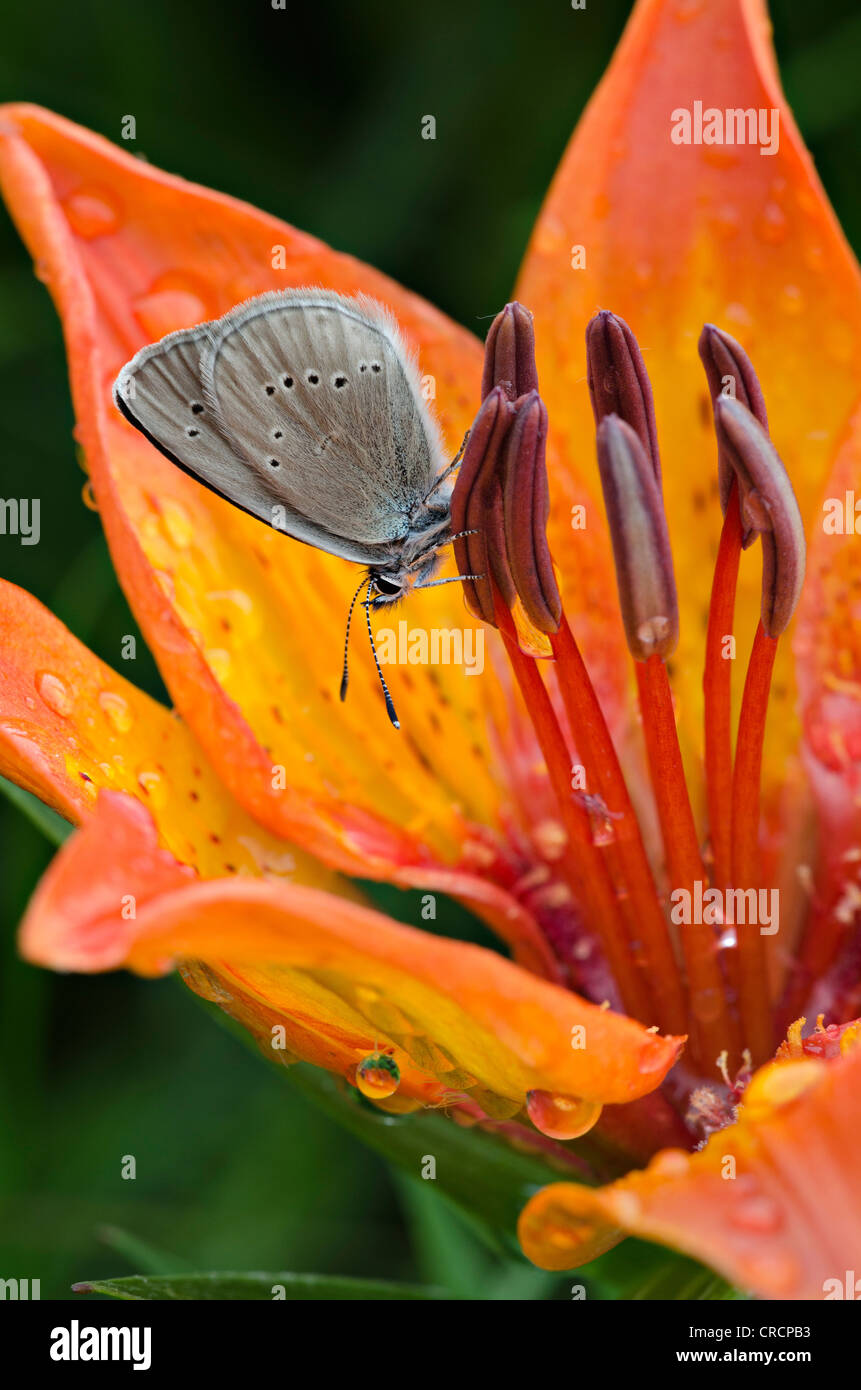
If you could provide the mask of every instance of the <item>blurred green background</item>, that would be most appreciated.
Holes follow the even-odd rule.
[[[271,9],[269,0],[124,5],[78,1],[5,8],[0,56],[0,98],[38,102],[117,140],[123,115],[137,117],[137,151],[169,170],[239,196],[382,268],[479,333],[508,296],[532,222],[576,118],[604,69],[631,6],[624,0],[593,0],[575,14],[566,0],[443,0],[401,7],[384,0]],[[473,1279],[475,1297],[487,1296],[488,1266],[469,1269],[461,1224],[403,1189],[386,1166],[213,1023],[174,982],[142,983],[126,975],[62,979],[17,961],[13,933],[28,897],[53,852],[44,837],[6,802],[0,804],[0,920],[3,960],[0,982],[0,1277],[42,1278],[42,1297],[64,1298],[75,1279],[134,1272],[145,1258],[102,1230],[110,1225],[171,1253],[185,1268],[291,1269],[415,1280]],[[112,575],[97,516],[83,507],[60,331],[50,302],[4,213],[0,222],[0,409],[4,494],[42,496],[42,540],[37,548],[2,540],[0,573],[31,590],[107,661],[116,657],[122,635],[137,630]],[[861,105],[861,15],[854,0],[825,0],[813,7],[777,0],[771,5],[785,88],[851,242],[861,244],[857,157]],[[569,1279],[525,1270],[504,1286],[518,1297],[568,1297]],[[164,694],[155,667],[139,641],[135,678],[155,695]],[[437,139],[416,149],[420,117],[437,118]],[[120,1157],[137,1155],[137,1181],[120,1180]],[[496,1261],[494,1277],[505,1282],[512,1270]]]

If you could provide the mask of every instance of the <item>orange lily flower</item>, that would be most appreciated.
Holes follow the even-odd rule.
[[[509,439],[534,446],[526,509],[530,546],[542,547],[543,432],[548,421],[549,543],[562,593],[557,607],[547,552],[530,578],[522,526],[510,545],[511,570],[469,590],[467,614],[453,584],[416,597],[428,628],[469,627],[487,637],[490,670],[477,681],[446,665],[401,668],[403,732],[386,725],[372,665],[356,666],[349,703],[333,703],[349,568],[271,532],[181,474],[118,416],[109,391],[118,370],[140,346],[267,290],[305,284],[370,295],[390,307],[436,389],[440,427],[453,456],[478,406],[483,352],[470,335],[378,273],[262,213],[153,169],[57,116],[26,105],[0,111],[0,186],[64,321],[80,443],[119,579],[158,662],[180,718],[158,707],[90,655],[29,595],[0,585],[0,770],[81,825],[39,887],[21,931],[24,954],[53,968],[161,973],[178,963],[188,984],[238,1018],[277,1060],[306,1059],[344,1076],[388,1110],[438,1104],[537,1144],[546,1135],[560,1165],[595,1156],[600,1189],[558,1183],[535,1195],[520,1219],[523,1250],[547,1269],[582,1264],[630,1233],[683,1248],[765,1297],[821,1297],[857,1254],[860,1216],[849,1156],[858,1103],[858,779],[861,652],[850,622],[859,584],[850,539],[814,530],[824,497],[842,496],[857,464],[861,279],[783,101],[760,0],[718,0],[706,6],[639,0],[610,69],[569,147],[533,235],[516,293],[533,317],[539,400],[519,352],[507,381],[504,354],[532,337],[517,307],[497,321],[485,368],[483,421],[511,416]],[[484,919],[510,948],[514,960],[398,924],[364,906],[347,875],[452,894]],[[775,937],[702,921],[675,935],[668,924],[668,890],[696,883],[780,891],[782,927]],[[672,113],[701,106],[779,113],[779,145],[677,145],[670,137]],[[481,472],[479,425],[458,484],[465,511],[524,506]],[[635,494],[653,549],[624,548]],[[812,535],[812,576],[788,634],[803,567],[802,521]],[[740,401],[721,405],[713,385],[728,352]],[[825,1175],[835,1200],[810,1225],[806,1205]],[[679,593],[677,647],[654,625]],[[829,1017],[809,1038],[792,1022],[804,1008]],[[600,305],[615,311],[593,321],[588,364],[580,333]],[[714,462],[713,403],[720,451],[723,530]],[[751,662],[720,660],[727,634]],[[763,572],[740,549],[759,534]],[[593,406],[599,418],[599,474],[594,466]],[[612,533],[600,522],[602,481]],[[732,698],[741,714],[733,756]]]

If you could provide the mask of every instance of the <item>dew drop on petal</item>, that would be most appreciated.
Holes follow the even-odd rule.
[[[196,325],[207,318],[206,307],[201,297],[190,288],[174,284],[162,288],[154,287],[147,293],[138,297],[134,302],[134,312],[144,330],[155,340],[170,332]]]
[[[563,1095],[540,1090],[532,1090],[527,1095],[527,1112],[535,1128],[548,1137],[560,1140],[566,1140],[578,1137],[592,1128],[600,1116],[602,1107],[599,1103],[572,1096]]]
[[[76,234],[88,240],[114,232],[119,224],[119,215],[109,196],[101,190],[81,189],[68,197],[62,206],[70,226]]]
[[[53,673],[44,671],[36,674],[35,681],[37,692],[45,704],[55,713],[65,718],[71,714],[73,707],[72,697],[63,681]]]
[[[157,810],[164,808],[168,798],[168,786],[163,773],[155,769],[146,767],[138,769],[137,780],[151,807]]]
[[[83,485],[81,495],[85,506],[91,511],[98,512],[98,506],[90,479],[88,478]]]
[[[400,1081],[400,1071],[394,1059],[386,1053],[375,1052],[363,1059],[356,1068],[356,1086],[363,1095],[372,1100],[384,1099],[392,1095],[397,1091]]]
[[[133,718],[128,703],[124,698],[115,692],[106,690],[99,693],[98,698],[98,704],[115,730],[122,735],[126,733],[132,728]]]
[[[163,527],[169,539],[179,548],[185,549],[190,545],[194,537],[193,523],[185,508],[171,499],[165,499],[161,505],[161,511]]]
[[[782,1214],[776,1202],[764,1193],[744,1196],[732,1209],[729,1217],[731,1224],[740,1229],[751,1233],[767,1235],[773,1234],[781,1227],[783,1220]]]

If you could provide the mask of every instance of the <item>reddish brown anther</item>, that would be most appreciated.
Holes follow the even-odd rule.
[[[469,435],[450,504],[452,534],[467,532],[454,542],[455,558],[460,574],[481,577],[463,580],[463,591],[468,606],[478,617],[495,626],[492,574],[506,603],[511,607],[515,598],[515,590],[507,559],[504,526],[502,483],[503,475],[503,448],[514,410],[500,385],[492,389],[483,402]]]
[[[768,426],[765,402],[758,378],[751,362],[743,347],[728,333],[712,324],[705,324],[700,336],[698,350],[705,370],[714,406],[719,400],[733,397],[741,402],[759,422],[767,434]],[[725,515],[735,470],[719,449],[718,462],[719,493],[722,509]]]
[[[720,453],[738,480],[743,525],[753,538],[761,536],[763,568],[761,615],[763,628],[770,637],[778,637],[788,625],[798,603],[805,572],[806,546],[800,510],[787,472],[762,424],[738,398],[720,396],[715,405],[715,417]]]
[[[482,392],[484,398],[468,440],[451,501],[452,533],[473,532],[455,540],[455,556],[461,575],[482,576],[464,580],[464,595],[472,612],[495,626],[493,583],[506,606],[512,610],[518,599],[529,620],[542,632],[553,633],[560,627],[561,603],[546,538],[549,503],[546,467],[547,412],[537,391],[532,314],[517,302],[508,305],[495,319],[487,339]]]
[[[507,556],[515,587],[526,614],[540,631],[550,634],[558,630],[562,609],[546,535],[546,529],[549,512],[549,497],[545,454],[548,424],[547,411],[537,391],[533,390],[514,403],[514,418],[505,443],[503,502]]]
[[[481,393],[483,401],[496,386],[500,386],[511,401],[539,388],[535,360],[535,345],[532,313],[515,300],[508,304],[495,318],[486,339]]]
[[[621,610],[629,649],[636,660],[645,661],[655,654],[667,658],[676,647],[679,631],[677,596],[663,498],[650,459],[637,433],[616,415],[609,415],[600,422],[597,435],[598,462],[613,548]]]
[[[655,478],[660,486],[661,470],[651,385],[636,338],[625,321],[609,311],[600,311],[589,322],[586,332],[587,366],[588,383],[596,425],[612,413],[634,430],[651,462]]]

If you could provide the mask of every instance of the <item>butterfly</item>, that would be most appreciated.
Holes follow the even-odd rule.
[[[235,307],[222,318],[178,331],[140,350],[120,371],[113,388],[114,401],[125,418],[178,467],[239,508],[296,540],[367,567],[349,606],[340,699],[347,693],[347,654],[353,610],[361,591],[371,646],[391,723],[400,727],[373,643],[370,609],[402,599],[410,590],[458,580],[432,579],[450,540],[451,474],[459,464],[466,442],[447,465],[439,431],[422,395],[419,372],[389,311],[370,298],[307,287],[262,294]]]

